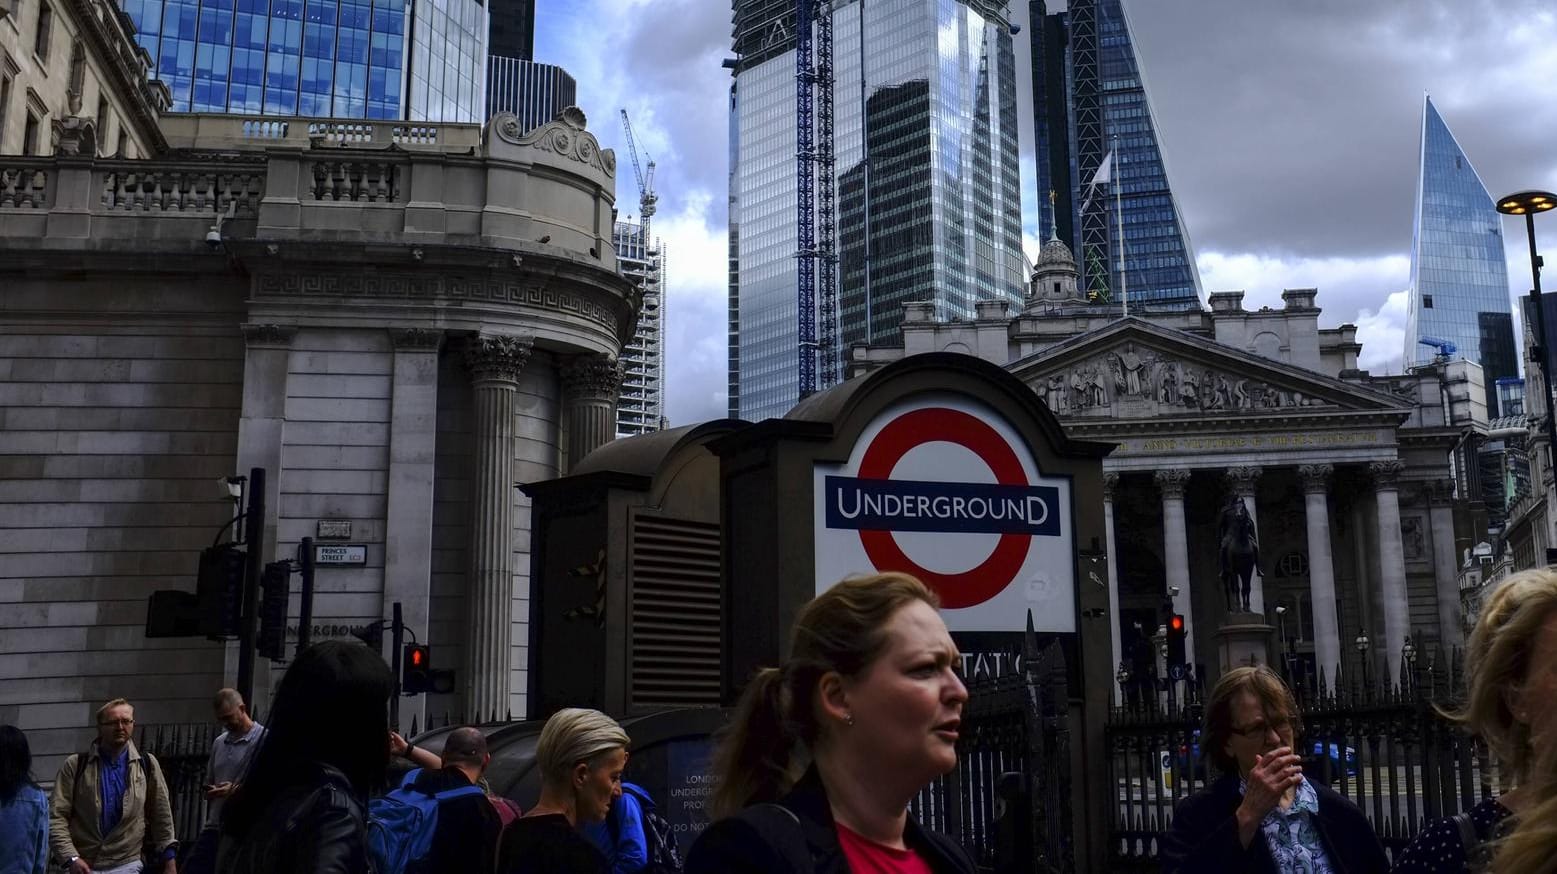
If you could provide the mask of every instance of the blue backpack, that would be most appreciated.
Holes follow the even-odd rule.
[[[367,833],[368,848],[377,874],[403,874],[412,863],[423,858],[430,852],[437,825],[438,810],[441,802],[461,797],[484,794],[481,787],[474,785],[456,788],[433,794],[414,789],[412,785],[421,773],[421,768],[407,773],[399,787],[370,803]]]

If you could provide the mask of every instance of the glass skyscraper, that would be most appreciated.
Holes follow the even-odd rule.
[[[1468,159],[1428,97],[1424,101],[1404,357],[1406,366],[1432,361],[1446,341],[1456,347],[1455,355],[1482,365],[1489,419],[1502,415],[1496,386],[1499,379],[1517,376],[1518,348],[1513,331],[1511,300],[1500,217],[1491,198]]]
[[[623,381],[617,407],[616,436],[635,436],[659,430],[664,426],[664,363],[662,339],[664,322],[663,244],[646,239],[641,220],[615,221],[613,238],[620,272],[643,290],[643,300],[635,335],[623,348],[620,359],[623,369]]]
[[[986,0],[858,0],[834,3],[834,131],[838,227],[839,346],[857,341],[889,343],[899,336],[903,302],[933,300],[941,318],[972,318],[977,300],[1000,298],[1021,302],[1026,282],[1022,255],[1014,49],[1003,3]],[[796,249],[796,87],[792,0],[734,0],[737,101],[732,99],[731,217],[733,254],[731,359],[740,417],[756,419],[783,415],[798,399],[798,311]]]
[[[435,0],[414,5],[394,0],[122,0],[136,28],[136,39],[153,57],[157,76],[171,90],[171,111],[462,122],[483,122],[483,71],[486,55],[487,11],[478,0]]]
[[[1030,10],[1037,190],[1043,228],[1058,226],[1058,235],[1076,252],[1084,289],[1092,299],[1117,301],[1122,290],[1130,303],[1164,307],[1200,307],[1200,282],[1188,233],[1170,187],[1143,74],[1136,57],[1122,0],[1069,0],[1067,11],[1049,14],[1044,0],[1030,0]],[[1090,185],[1102,161],[1113,152],[1109,182]],[[1119,213],[1122,217],[1125,275],[1119,276]]]

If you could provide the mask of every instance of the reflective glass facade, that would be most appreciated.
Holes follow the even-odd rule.
[[[441,121],[480,121],[482,80],[487,22],[485,7],[475,0],[438,0],[416,5],[416,21],[402,0],[126,0],[123,7],[135,24],[137,41],[153,55],[157,76],[171,89],[173,111]],[[406,92],[408,51],[411,57],[411,92]]]
[[[1492,419],[1502,415],[1495,386],[1500,378],[1517,376],[1518,349],[1513,331],[1511,301],[1500,218],[1492,199],[1430,99],[1424,101],[1419,181],[1417,192],[1404,359],[1407,366],[1431,361],[1438,350],[1422,341],[1445,341],[1456,345],[1456,356],[1477,362],[1483,366],[1488,414]]]
[[[980,0],[858,0],[836,4],[833,10],[840,342],[893,342],[899,334],[904,301],[934,300],[940,316],[971,318],[976,300],[1001,298],[1020,303],[1026,287],[1022,255],[1014,51],[1008,24],[996,3]],[[797,334],[795,61],[791,43],[781,43],[785,9],[766,0],[736,0],[736,49],[761,60],[737,65],[738,100],[732,104],[732,227],[739,227],[731,310],[739,328],[731,344],[741,418],[781,416],[796,402],[798,390]]]
[[[623,381],[617,407],[616,433],[619,437],[645,434],[662,429],[664,412],[663,397],[664,371],[662,338],[663,326],[663,247],[656,241],[652,247],[646,239],[641,221],[619,221],[614,224],[613,238],[620,272],[643,289],[643,303],[634,337],[622,350]]]
[[[1121,0],[1070,0],[1067,11],[1049,14],[1044,0],[1030,0],[1037,190],[1045,233],[1058,222],[1058,235],[1077,252],[1084,290],[1117,303],[1122,291],[1131,303],[1165,307],[1200,307],[1200,282],[1188,233],[1170,187],[1144,77],[1134,52],[1128,22]],[[1112,151],[1111,182],[1088,187],[1104,157]],[[1120,224],[1123,224],[1124,276],[1119,273]]]

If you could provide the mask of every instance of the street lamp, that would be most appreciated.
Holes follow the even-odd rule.
[[[1368,671],[1368,662],[1367,655],[1370,645],[1370,641],[1363,628],[1355,640],[1354,645],[1362,662],[1363,672],[1363,676],[1365,687],[1369,684]]]
[[[1553,470],[1553,461],[1557,459],[1557,418],[1552,409],[1552,382],[1549,370],[1547,333],[1540,278],[1543,261],[1537,252],[1534,223],[1535,214],[1557,208],[1557,194],[1534,190],[1515,193],[1499,199],[1496,208],[1501,214],[1525,217],[1532,274],[1532,290],[1530,296],[1535,310],[1537,343],[1536,358],[1544,386],[1543,404],[1546,435],[1548,442],[1548,470]],[[1554,488],[1557,488],[1557,472],[1554,472]]]

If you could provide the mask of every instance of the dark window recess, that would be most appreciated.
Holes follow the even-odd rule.
[[[1459,155],[1455,156],[1456,169],[1458,170],[1463,169],[1463,158]]]
[[[1423,295],[1423,307],[1428,309],[1433,308],[1433,299],[1431,295]]]
[[[1053,285],[1054,293],[1057,298],[1061,290],[1061,282],[1054,282]]]
[[[49,53],[49,46],[52,29],[52,8],[45,2],[40,6],[35,35],[34,52],[40,60],[47,61]]]
[[[23,149],[22,155],[36,155],[38,146],[37,142],[40,122],[36,116],[29,112],[27,116],[24,130]]]

